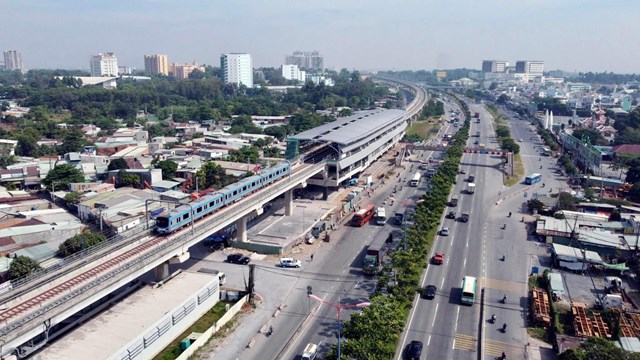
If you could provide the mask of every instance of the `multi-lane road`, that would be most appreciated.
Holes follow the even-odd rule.
[[[431,301],[417,297],[398,351],[398,359],[408,343],[413,340],[423,341],[427,358],[460,359],[476,359],[480,350],[482,358],[496,358],[504,352],[509,358],[523,358],[527,342],[524,315],[527,303],[526,281],[531,264],[531,255],[539,251],[536,245],[527,240],[525,224],[520,222],[523,216],[522,207],[525,192],[530,196],[540,185],[530,186],[518,184],[510,188],[504,187],[501,170],[502,160],[498,155],[467,153],[462,156],[460,167],[466,174],[460,175],[452,193],[460,199],[457,207],[449,207],[447,211],[455,211],[458,216],[463,212],[470,212],[470,221],[466,223],[443,218],[443,226],[449,227],[450,235],[438,237],[431,252],[445,252],[445,262],[441,265],[429,265],[424,275],[422,285],[436,285],[438,289],[436,297]],[[493,119],[482,105],[472,104],[470,110],[481,114],[480,124],[472,119],[469,143],[473,147],[476,131],[481,132],[479,143],[491,148],[498,148],[493,127]],[[510,122],[513,139],[523,138],[521,156],[528,172],[543,172],[537,168],[533,171],[533,162],[538,163],[538,156],[533,144],[528,140],[533,136],[527,122]],[[478,289],[475,303],[471,306],[460,305],[462,278],[466,275],[478,278]],[[476,190],[473,195],[464,193],[466,180],[470,174],[475,176]],[[492,314],[496,314],[497,322],[488,322]],[[507,332],[501,331],[503,324],[507,324]],[[505,295],[507,299],[506,304],[501,301]]]

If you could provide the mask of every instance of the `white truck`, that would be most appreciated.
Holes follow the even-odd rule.
[[[475,183],[468,183],[467,186],[467,193],[470,194],[474,194],[475,190],[475,185],[476,187]]]
[[[303,354],[301,360],[313,360],[316,358],[318,346],[316,344],[310,343],[308,344],[307,344],[303,352]]]

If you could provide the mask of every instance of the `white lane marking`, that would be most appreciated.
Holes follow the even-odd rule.
[[[459,317],[460,307],[457,307],[456,319],[455,324],[454,332],[457,332],[458,323]]]
[[[466,256],[463,263],[463,271],[466,267],[466,259],[467,261]]]
[[[434,327],[435,322],[437,314],[439,303],[437,303],[436,306],[434,314],[435,314],[433,318],[431,327]]]
[[[430,345],[431,335],[428,337],[427,346],[429,346]]]
[[[442,288],[444,283],[444,279],[445,280],[443,276],[441,283],[440,288]]]

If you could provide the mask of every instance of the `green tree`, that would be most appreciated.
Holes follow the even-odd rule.
[[[3,168],[8,168],[6,167],[14,164],[17,163],[17,160],[15,156],[13,155],[6,154],[2,154],[1,156],[0,154],[0,167]]]
[[[154,167],[162,170],[162,176],[164,180],[171,180],[174,178],[178,168],[178,164],[171,160],[165,160],[163,161],[159,161],[156,165],[155,163]]]
[[[590,129],[577,129],[573,131],[572,135],[578,139],[581,140],[587,139],[591,145],[598,145],[601,140],[605,140],[603,138],[598,131]]]
[[[544,208],[545,206],[543,202],[537,199],[534,199],[527,201],[527,205],[529,212],[533,213],[535,211],[533,210],[537,210],[539,212],[541,212]]]
[[[353,113],[353,111],[349,108],[345,107],[339,111],[339,117],[347,117],[352,115]]]
[[[501,148],[508,151],[515,153],[513,154],[518,154],[520,150],[520,146],[511,138],[506,138],[502,140],[501,144]]]
[[[31,274],[41,269],[41,267],[37,261],[26,256],[19,256],[11,261],[7,275],[9,279],[15,279],[23,277]]]
[[[138,175],[131,173],[129,173],[124,170],[120,170],[119,172],[120,176],[120,185],[124,187],[130,186],[136,188],[140,187],[141,183],[141,179]]]
[[[558,199],[558,208],[561,210],[565,210],[574,211],[575,209],[575,205],[576,201],[575,199],[570,193],[566,192],[560,192]]]
[[[108,170],[110,171],[117,170],[125,169],[129,169],[129,167],[125,159],[123,158],[117,158],[112,160],[111,160],[108,166]]]
[[[71,130],[64,135],[62,144],[58,146],[58,152],[62,154],[73,152],[79,152],[83,150],[84,146],[88,145],[89,143],[84,134],[79,130]]]
[[[255,164],[259,157],[259,149],[254,146],[245,146],[237,150],[233,150],[229,151],[229,160],[231,161],[244,163]]]
[[[626,154],[623,153],[619,154],[614,155],[612,163],[610,164],[610,168],[615,171],[620,171],[619,178],[621,178],[623,173],[637,156],[630,154]]]
[[[625,181],[629,183],[633,183],[634,184],[640,181],[640,159],[634,159],[628,162],[628,168]]]
[[[95,233],[88,231],[72,237],[60,244],[57,254],[62,257],[66,257],[76,253],[85,249],[87,249],[107,240],[103,235],[99,233]]]
[[[68,189],[68,185],[71,183],[81,183],[85,181],[84,176],[80,170],[73,165],[69,164],[64,164],[56,166],[51,170],[50,170],[45,178],[42,182],[48,190],[59,190]]]
[[[495,133],[496,131],[496,136],[500,138],[506,138],[510,137],[510,131],[508,127],[503,125],[500,125],[496,128]]]
[[[235,178],[226,174],[225,169],[215,163],[210,161],[203,164],[200,170],[195,174],[198,178],[199,188],[203,189],[211,187],[214,187],[219,189],[233,182]]]
[[[640,202],[640,182],[635,182],[632,187],[629,191],[629,199],[632,201],[636,202]]]

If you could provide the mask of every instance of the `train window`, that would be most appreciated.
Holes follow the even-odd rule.
[[[196,212],[198,213],[202,211],[203,209],[203,207],[198,207]]]
[[[185,213],[182,218],[184,220],[186,220],[189,216],[189,214],[187,213]]]

